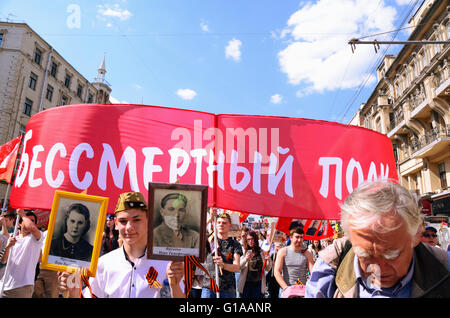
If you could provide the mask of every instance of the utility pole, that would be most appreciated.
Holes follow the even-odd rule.
[[[426,45],[433,44],[431,45],[438,44],[450,44],[450,40],[442,40],[444,41],[438,40],[439,41],[431,40],[418,40],[396,41],[379,41],[375,40],[371,41],[363,41],[353,38],[355,39],[351,39],[348,43],[351,47],[352,51],[353,54],[354,52],[357,44],[370,44],[374,45],[375,52],[377,53],[379,48],[380,48],[380,44],[393,44],[414,45]]]

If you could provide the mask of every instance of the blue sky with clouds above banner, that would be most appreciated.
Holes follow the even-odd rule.
[[[319,0],[315,1],[273,0],[153,0],[149,1],[131,0],[102,1],[82,0],[49,0],[38,2],[26,0],[1,0],[0,5],[0,19],[27,23],[83,75],[92,81],[103,58],[106,54],[107,80],[112,86],[112,98],[115,102],[164,106],[198,110],[215,113],[265,115],[310,118],[347,123],[359,107],[369,96],[376,84],[375,70],[384,53],[395,54],[400,46],[384,46],[376,53],[372,45],[359,45],[353,54],[347,40],[408,27],[407,22],[421,1],[411,0]],[[403,30],[396,35],[395,40],[407,39],[409,30]],[[395,32],[366,39],[394,39]]]

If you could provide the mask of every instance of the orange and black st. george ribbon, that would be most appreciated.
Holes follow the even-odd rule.
[[[153,268],[155,267],[150,267],[146,275],[146,279],[150,287],[161,288],[162,288],[162,286],[156,279],[158,275],[158,272]]]
[[[213,292],[218,293],[219,289],[215,281],[208,272],[201,264],[198,259],[194,256],[185,256],[184,264],[185,278],[185,292],[186,298],[187,298],[190,292],[192,285],[192,280],[194,273],[192,267],[194,265],[201,269],[203,271],[209,276],[211,283],[210,287]]]
[[[82,270],[81,268],[80,278],[81,284],[80,284],[82,287],[83,283],[88,287],[92,298],[96,298],[98,297],[94,294],[93,294],[89,281],[89,270],[85,268],[83,268]],[[80,297],[83,298],[85,298],[84,297],[81,291],[82,291],[82,288],[80,288]]]

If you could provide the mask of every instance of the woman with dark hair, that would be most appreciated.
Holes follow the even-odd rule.
[[[263,298],[267,290],[266,279],[265,273],[262,273],[265,260],[266,264],[264,271],[270,271],[272,264],[268,253],[264,253],[261,249],[258,242],[258,234],[251,230],[247,235],[246,239],[244,242],[244,249],[245,257],[241,258],[240,265],[240,272],[238,284],[238,290],[242,298]]]
[[[66,258],[90,262],[93,250],[93,246],[85,239],[82,237],[89,231],[90,225],[90,213],[88,209],[85,205],[78,203],[74,203],[67,208],[63,224],[62,235],[57,238],[52,240],[52,242],[49,254]]]
[[[323,248],[322,249],[321,241],[319,240],[315,240],[309,245],[308,249],[311,253],[313,257],[314,262],[317,260],[318,254]]]
[[[119,240],[119,231],[115,228],[114,215],[108,215],[106,222],[105,227],[103,234],[102,247],[102,255],[107,253],[119,247],[120,247]]]

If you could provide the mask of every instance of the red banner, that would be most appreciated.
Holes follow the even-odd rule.
[[[20,146],[20,141],[21,143],[22,135],[16,138],[1,146],[0,147],[0,179],[8,183],[11,183],[12,176],[14,171],[16,161]]]
[[[391,142],[385,135],[363,128],[315,120],[266,116],[220,115],[179,109],[138,105],[103,105],[88,104],[59,107],[39,113],[30,119],[24,139],[23,151],[11,197],[11,206],[45,210],[50,209],[55,189],[80,193],[87,188],[89,194],[110,197],[109,213],[113,211],[119,194],[126,191],[140,191],[146,196],[149,182],[174,182],[209,185],[208,205],[241,212],[270,216],[309,219],[339,219],[339,203],[361,182],[367,179],[397,178]]]

